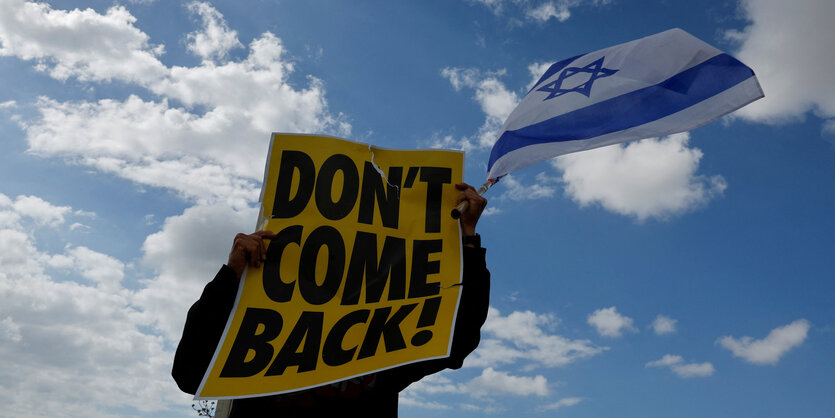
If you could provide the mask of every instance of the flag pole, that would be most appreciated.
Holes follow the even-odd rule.
[[[458,219],[468,208],[469,204],[468,200],[463,200],[452,210],[451,215],[453,219]],[[482,195],[498,181],[498,179],[488,179],[477,191],[478,195]]]

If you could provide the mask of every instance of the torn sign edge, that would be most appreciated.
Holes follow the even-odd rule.
[[[246,266],[239,281],[236,297],[225,326],[211,360],[202,378],[193,400],[229,400],[278,395],[302,391],[335,383],[419,362],[448,358],[451,354],[451,348],[453,343],[463,289],[459,289],[452,321],[446,354],[438,356],[423,358],[344,377],[334,380],[313,385],[287,390],[246,395],[228,396],[201,396],[202,391],[214,368],[230,329],[242,295],[248,271],[248,266]],[[264,174],[259,201],[259,213],[255,227],[256,231],[262,229],[270,218],[263,213],[264,207],[263,203],[269,172],[269,166],[273,150],[273,146],[279,136],[304,136],[334,139],[366,146],[371,154],[371,162],[384,181],[389,184],[388,180],[382,170],[373,162],[374,150],[397,151],[425,151],[421,150],[396,149],[373,146],[369,144],[329,135],[272,132],[265,164]],[[459,258],[458,283],[440,289],[442,290],[463,285],[463,248],[460,218],[457,222],[458,237],[457,241]],[[465,177],[466,164],[464,164],[466,153],[460,150],[442,149],[433,149],[429,151],[441,151],[454,152],[462,155],[462,182]]]

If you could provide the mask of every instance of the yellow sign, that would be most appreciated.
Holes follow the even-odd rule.
[[[259,269],[247,268],[239,289],[238,298],[220,344],[197,394],[200,399],[240,398],[289,392],[339,381],[417,361],[448,356],[460,292],[461,270],[461,246],[459,224],[449,216],[459,192],[453,186],[463,178],[463,153],[451,151],[407,151],[382,149],[331,137],[273,134],[262,193],[258,228],[275,232],[278,236],[267,243],[267,259]]]

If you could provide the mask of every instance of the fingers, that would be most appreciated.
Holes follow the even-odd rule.
[[[255,235],[265,239],[271,239],[276,238],[277,234],[271,231],[267,230],[261,230],[253,233],[252,235]]]
[[[459,203],[467,198],[465,196],[464,193],[465,193],[469,190],[470,190],[477,193],[475,189],[471,185],[461,182],[463,183],[459,183],[455,184],[456,189],[462,191],[462,193],[458,198],[456,203]]]
[[[266,260],[267,245],[263,240],[275,238],[276,234],[270,231],[258,231],[252,234],[248,234],[238,233],[235,237],[227,265],[231,267],[237,272],[239,277],[242,273],[244,268],[248,265],[254,268],[260,267],[261,263]]]
[[[457,204],[465,200],[467,200],[469,204],[468,212],[472,210],[474,212],[480,214],[483,210],[487,203],[487,199],[480,195],[474,187],[466,183],[459,183],[455,185],[455,188],[463,192],[457,197],[456,204]]]
[[[467,201],[467,206],[460,215],[460,223],[462,231],[465,235],[473,235],[480,216],[487,204],[487,199],[480,195],[474,187],[466,183],[459,183],[454,186],[461,191],[456,201],[456,205],[464,201]]]

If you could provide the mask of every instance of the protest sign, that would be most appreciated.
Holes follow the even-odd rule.
[[[459,225],[448,216],[459,192],[453,186],[463,178],[463,153],[452,151],[404,151],[383,149],[331,137],[304,135],[273,134],[262,191],[258,228],[275,232],[277,237],[267,242],[267,258],[260,268],[247,268],[241,281],[236,302],[217,350],[197,393],[197,399],[241,398],[289,392],[335,382],[417,361],[448,356],[460,292],[461,270],[461,245]]]

